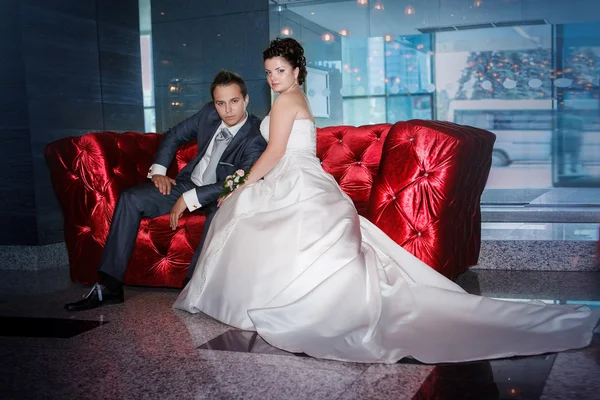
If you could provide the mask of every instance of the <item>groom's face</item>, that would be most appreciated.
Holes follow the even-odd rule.
[[[235,126],[245,118],[246,114],[246,108],[248,101],[248,96],[244,97],[239,86],[233,82],[232,84],[225,86],[217,86],[214,91],[213,96],[214,104],[219,115],[225,124],[229,127]]]

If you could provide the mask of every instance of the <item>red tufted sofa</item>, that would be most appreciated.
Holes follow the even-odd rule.
[[[447,277],[454,278],[478,261],[481,234],[480,199],[491,165],[491,157],[495,136],[484,130],[443,122],[412,120],[403,122],[356,127],[338,126],[318,129],[317,153],[325,170],[331,173],[354,202],[359,213],[368,218],[404,248]],[[52,182],[63,211],[65,240],[69,254],[71,277],[74,282],[89,283],[97,280],[96,270],[109,229],[112,214],[121,190],[147,181],[146,174],[161,139],[160,134],[97,132],[78,137],[60,139],[47,146],[45,155],[51,174]],[[133,285],[179,287],[203,230],[205,216],[200,212],[185,213],[177,230],[170,230],[168,216],[142,220],[137,240],[124,282]],[[173,177],[196,153],[195,143],[180,148],[167,174]]]

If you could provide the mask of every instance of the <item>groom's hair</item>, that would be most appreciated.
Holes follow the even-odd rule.
[[[242,77],[237,73],[224,70],[221,70],[215,77],[211,85],[211,96],[214,101],[214,92],[217,86],[228,86],[231,84],[237,84],[240,88],[242,94],[244,98],[247,96],[247,89],[246,84]]]

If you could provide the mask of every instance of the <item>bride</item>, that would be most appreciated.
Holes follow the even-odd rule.
[[[193,277],[177,299],[173,307],[193,313],[201,312],[239,329],[256,331],[270,344],[281,349],[316,357],[343,361],[393,363],[404,357],[411,357],[426,363],[453,362],[536,354],[585,347],[590,343],[598,317],[588,308],[502,301],[469,294],[406,251],[365,218],[358,216],[351,200],[322,168],[316,156],[316,128],[307,100],[300,87],[306,78],[304,50],[293,38],[275,39],[263,54],[268,83],[279,95],[261,126],[262,134],[268,142],[268,147],[252,168],[248,180],[221,203],[212,223]]]

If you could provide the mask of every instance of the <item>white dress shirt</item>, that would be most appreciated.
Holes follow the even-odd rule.
[[[231,127],[227,127],[223,121],[221,123],[215,132],[204,155],[198,163],[192,172],[191,179],[197,186],[203,186],[202,177],[210,162],[211,155],[217,134],[222,129],[226,127],[228,128],[232,136],[232,140],[247,120],[248,115],[246,114],[245,118],[239,123]],[[202,207],[197,196],[196,189],[192,189],[183,193],[184,200],[190,212],[194,211]],[[153,164],[148,174],[148,178],[152,178],[153,174],[160,175],[166,175],[167,169],[166,167],[159,164]]]

